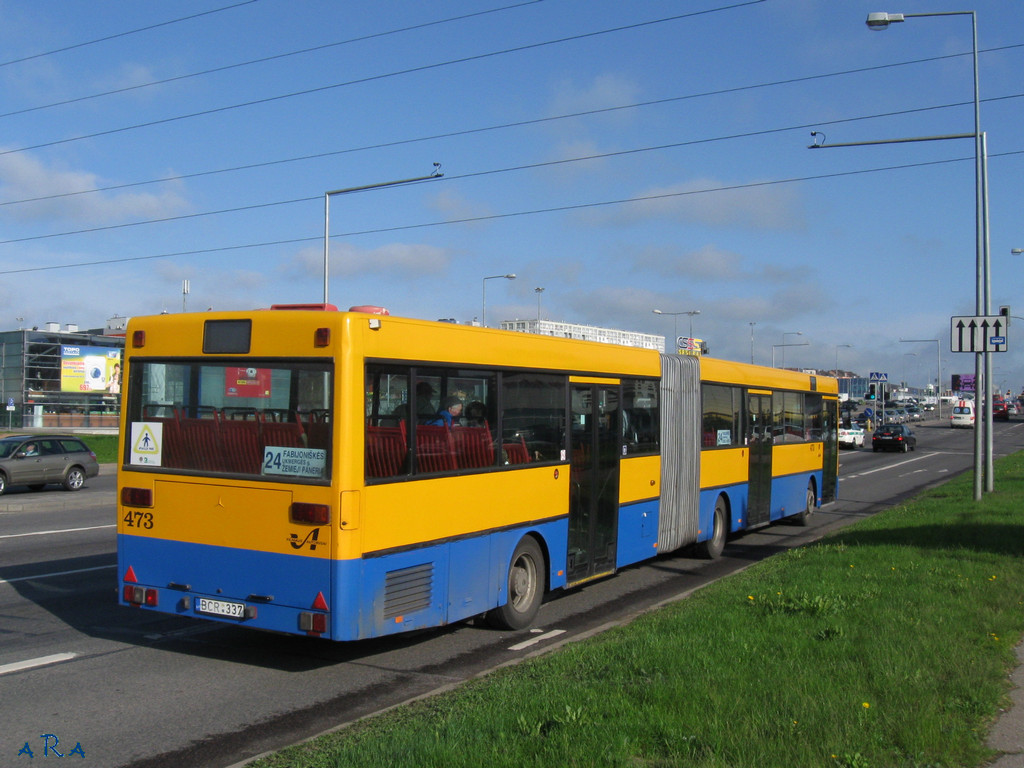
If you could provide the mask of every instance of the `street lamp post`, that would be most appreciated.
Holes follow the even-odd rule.
[[[324,219],[323,290],[323,303],[328,304],[329,256],[329,218],[330,198],[334,196],[380,188],[396,186],[442,178],[443,174],[440,170],[440,163],[434,162],[434,172],[428,175],[414,178],[370,184],[328,191],[324,193]]]
[[[751,350],[750,355],[750,360],[751,364],[754,364],[754,326],[756,325],[756,321],[749,322],[750,330],[750,346]]]
[[[948,16],[970,16],[972,25],[972,46],[974,105],[974,133],[897,140],[869,143],[892,143],[963,138],[973,138],[975,146],[976,260],[976,316],[987,316],[990,302],[987,164],[986,137],[981,130],[977,30],[977,18],[975,11],[951,11],[916,13],[869,13],[866,23],[871,30],[885,30],[892,24],[910,18]],[[974,499],[980,501],[982,493],[982,478],[985,477],[987,490],[993,490],[992,440],[992,418],[991,397],[984,406],[982,422],[983,429],[975,429],[975,458]],[[991,374],[991,352],[975,352],[975,367],[976,381],[980,386]]]
[[[538,323],[541,319],[541,303],[542,293],[546,290],[542,287],[536,287],[534,290],[537,295],[538,308],[537,313],[537,317]]]
[[[514,280],[517,276],[513,273],[508,274],[487,276],[482,279],[482,304],[481,323],[482,327],[487,327],[486,320],[486,281],[493,279],[501,279]]]

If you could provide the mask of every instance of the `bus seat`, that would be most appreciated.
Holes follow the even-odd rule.
[[[448,471],[456,469],[455,453],[450,429],[446,426],[424,425],[416,427],[416,448],[417,466],[420,471],[433,472]]]
[[[488,426],[460,427],[456,426],[452,428],[451,432],[458,468],[472,468],[492,466],[494,462],[494,445]]]
[[[254,420],[242,420],[222,419],[217,427],[222,444],[224,469],[228,471],[249,474],[260,474],[263,453],[260,437],[260,425]]]
[[[502,447],[507,463],[511,465],[516,464],[524,464],[530,462],[529,452],[524,439],[520,434],[518,441],[512,442],[505,442]]]
[[[368,477],[389,477],[403,474],[407,452],[407,446],[405,426],[402,422],[398,427],[388,427],[368,425],[366,436],[366,469]]]
[[[188,468],[209,471],[223,471],[224,467],[222,459],[223,455],[219,442],[217,421],[209,418],[193,418],[183,417],[178,422],[178,429],[184,451],[184,468]]]
[[[296,415],[294,421],[276,421],[266,420],[261,423],[261,430],[264,446],[293,447],[305,447],[305,433]]]

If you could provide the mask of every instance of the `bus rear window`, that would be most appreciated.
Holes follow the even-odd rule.
[[[330,478],[332,368],[320,362],[289,362],[246,359],[221,362],[199,361],[155,361],[134,359],[130,368],[127,409],[128,417],[125,463],[135,468],[150,467],[191,472],[197,474],[231,474],[270,480],[324,482]]]
[[[207,354],[246,354],[250,351],[251,329],[251,319],[241,320],[206,320],[204,327],[203,352]]]

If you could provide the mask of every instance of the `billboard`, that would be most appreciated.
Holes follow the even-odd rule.
[[[976,392],[975,381],[975,374],[952,374],[952,389],[957,392]]]
[[[225,397],[230,398],[236,397],[243,398],[271,398],[271,390],[272,370],[252,367],[246,368],[236,367],[238,368],[227,368],[225,372]]]
[[[122,349],[106,347],[89,347],[73,345],[61,345],[61,392],[120,394]]]

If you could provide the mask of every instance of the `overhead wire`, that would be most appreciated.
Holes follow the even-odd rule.
[[[185,80],[279,60],[303,54],[318,52],[328,49],[430,27],[518,8],[542,2],[544,0],[526,0],[514,4],[421,23],[310,47],[225,65],[204,70],[86,95],[51,103],[0,113],[0,118],[4,118],[77,103]],[[78,47],[89,44],[84,43],[70,48]]]
[[[782,133],[811,128],[817,128],[885,117],[891,117],[968,105],[972,102],[959,102],[950,104],[931,106],[822,121],[745,132],[593,154],[577,157],[543,161],[445,176],[444,181],[449,182],[471,178],[544,168],[567,164],[619,157],[691,146]],[[270,202],[256,203],[233,207],[80,229],[0,240],[1,245],[49,239],[60,237],[129,228],[146,225],[193,219],[321,200],[323,195],[315,195]],[[990,100],[1001,100],[1024,97],[1024,92],[1010,96],[994,97]]]
[[[258,2],[258,0],[242,0],[230,5],[193,14],[186,16],[152,24],[146,26],[104,36],[99,38],[81,42],[50,50],[6,61],[0,62],[0,68],[74,50],[171,25],[230,10]]]
[[[353,231],[335,234],[330,238],[352,237],[498,220],[550,213],[580,210],[714,193],[861,175],[972,161],[973,157],[969,156],[878,167],[729,185],[629,197],[611,200],[566,205],[437,221]],[[138,262],[166,258],[212,254],[262,247],[323,241],[323,236],[319,235],[167,253],[12,269],[0,271],[0,275],[45,271],[112,264]],[[1024,150],[989,154],[990,159],[1024,154]],[[294,202],[323,198],[318,197]]]
[[[711,91],[591,110],[564,115],[550,116],[489,126],[467,129],[429,136],[398,140],[365,147],[349,148],[299,157],[273,160],[221,169],[212,170],[91,189],[67,192],[27,199],[0,202],[0,206],[58,198],[74,195],[116,190],[125,188],[238,171],[341,154],[412,143],[535,124],[626,109],[630,109],[710,96],[820,79],[933,61],[967,55],[965,52],[872,66],[839,72],[811,75],[766,83],[758,83]],[[956,159],[917,163],[789,179],[784,179],[674,193],[668,193],[650,198],[638,197],[561,206],[462,219],[406,225],[339,234],[334,237],[341,237],[390,232],[487,220],[621,204],[659,198],[706,193],[774,184],[784,184],[867,173],[871,173],[955,162],[971,158],[956,158]],[[963,106],[969,102],[954,103],[888,113],[841,119],[810,124],[762,130],[733,135],[707,138],[650,147],[635,148],[616,152],[496,169],[485,170],[447,177],[449,181],[480,176],[489,175],[615,156],[669,149],[689,145],[775,133],[809,127],[816,127],[879,117]],[[753,0],[719,8],[712,9],[603,30],[473,56],[377,76],[368,79],[377,79],[473,60],[595,36],[706,13],[760,3],[765,0]],[[242,206],[215,211],[200,212],[171,217],[58,233],[1,241],[0,244],[5,244],[113,229],[230,213],[321,199],[321,195]],[[227,251],[272,245],[313,241],[321,238],[294,238],[267,242],[155,255],[130,257],[41,267],[31,267],[15,270],[0,271],[0,274],[8,274],[102,264],[114,263]],[[170,118],[166,121],[185,119],[189,117],[251,105],[343,86],[352,83],[341,83],[325,87],[292,93],[220,108],[213,110]],[[227,66],[230,68],[314,50],[314,48]],[[531,1],[469,15],[478,15],[531,4],[542,0]],[[45,144],[5,151],[0,154],[24,151],[50,145]],[[117,132],[155,124],[144,123],[108,131]],[[984,99],[984,101],[993,101],[1011,98],[1019,98],[1023,93],[1008,96]],[[1022,45],[1008,45],[982,51],[988,52],[1020,47]],[[63,140],[55,143],[64,143],[107,133],[103,133]],[[248,4],[256,0],[248,0],[219,10],[223,10]],[[1022,154],[1018,152],[1008,152],[990,156],[995,157]],[[411,27],[373,35],[392,34]],[[445,19],[423,25],[444,23]],[[184,77],[197,76],[205,73],[195,73]],[[112,39],[115,35],[105,39]]]
[[[502,130],[645,107],[656,106],[694,99],[799,83],[937,61],[971,54],[957,53],[871,66],[732,87],[587,110],[446,132],[329,151],[168,176],[152,179],[56,193],[28,198],[0,201],[0,207],[95,193],[120,190],[141,186],[179,181],[342,155]],[[950,104],[882,114],[884,116],[968,105],[974,102],[956,102]],[[1024,43],[985,50],[990,52],[1022,47]],[[1012,95],[1007,97],[985,98],[982,102],[993,102],[1018,96]]]
[[[347,81],[247,101],[94,132],[0,151],[1,156],[72,143],[84,140],[119,134],[144,128],[153,127],[253,106],[257,106],[297,97],[327,92],[335,89],[374,82],[399,76],[428,71],[461,64],[587,39],[609,34],[642,28],[761,3],[767,0],[746,0],[730,5],[696,11],[563,37],[407,68],[391,72],[368,76]]]

